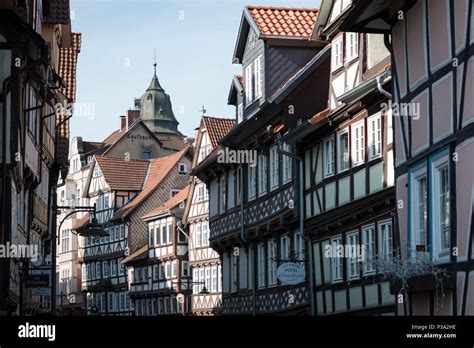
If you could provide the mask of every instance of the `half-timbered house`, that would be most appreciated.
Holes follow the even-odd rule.
[[[219,254],[209,246],[209,199],[208,188],[198,177],[192,176],[183,222],[189,234],[189,253],[190,271],[194,284],[192,288],[192,313],[200,315],[211,314],[219,311],[221,307],[221,297],[222,285],[221,278],[222,267]],[[218,141],[228,133],[236,123],[234,119],[217,118],[208,116],[202,116],[195,140],[195,150],[192,165],[193,169],[206,158],[210,152],[218,146]],[[209,292],[208,294],[201,294],[204,284]]]
[[[0,164],[1,171],[0,204],[1,225],[0,223],[0,245],[28,245],[39,258],[34,264],[30,263],[31,255],[18,255],[0,260],[0,314],[30,314],[50,311],[51,297],[55,273],[51,266],[54,243],[51,218],[53,211],[52,187],[57,183],[61,167],[66,165],[69,140],[69,122],[70,112],[58,107],[75,101],[75,81],[77,57],[81,47],[80,34],[71,33],[71,24],[69,10],[69,1],[30,1],[1,1],[0,6]],[[32,277],[43,277],[45,287],[27,286]]]
[[[409,277],[406,273],[399,274],[394,280],[393,293],[398,296],[398,315],[474,315],[474,266],[473,241],[474,173],[473,169],[474,133],[473,82],[474,70],[474,18],[472,1],[421,1],[353,1],[352,9],[341,25],[349,30],[366,33],[383,33],[391,52],[394,81],[392,88],[395,150],[395,167],[398,223],[394,235],[401,247],[400,258],[411,272]]]
[[[234,78],[232,84],[228,102],[236,107],[236,126],[220,141],[220,145],[192,170],[209,188],[209,206],[210,246],[220,253],[222,265],[223,301],[222,314],[267,314],[271,313],[302,314],[307,313],[308,297],[307,282],[303,279],[290,285],[277,278],[277,268],[284,263],[292,261],[308,272],[306,267],[305,242],[299,225],[294,178],[298,172],[293,164],[293,147],[278,141],[280,134],[325,108],[328,96],[329,50],[322,41],[309,41],[310,36],[318,13],[317,9],[262,7],[247,6],[244,10],[234,53],[234,61],[243,65],[243,79]]]
[[[188,173],[191,162],[191,147],[186,148],[169,156],[148,160],[127,160],[122,158],[103,156],[93,156],[89,175],[86,182],[84,195],[89,199],[90,204],[96,204],[96,217],[98,222],[105,225],[110,236],[97,239],[81,238],[84,242],[80,251],[83,275],[82,288],[88,295],[88,313],[115,314],[130,314],[133,310],[129,302],[127,277],[122,260],[145,244],[147,240],[147,224],[140,218],[146,213],[165,202],[187,185],[189,177]],[[90,220],[88,215],[73,228],[80,229]]]
[[[191,277],[189,272],[188,255],[188,233],[182,229],[181,222],[189,189],[187,186],[161,206],[154,209],[142,217],[147,224],[148,238],[147,244],[123,260],[127,268],[129,287],[129,295],[133,302],[135,310],[135,315],[149,316],[186,314],[191,312],[190,302]]]
[[[327,109],[317,114],[288,134],[288,142],[297,143],[304,162],[304,182],[305,230],[312,240],[311,250],[314,260],[314,289],[312,306],[316,315],[328,315],[340,313],[383,314],[394,314],[396,310],[394,297],[390,293],[390,283],[377,271],[376,260],[379,255],[390,258],[394,249],[393,229],[394,201],[393,139],[390,113],[383,110],[383,105],[388,105],[388,92],[383,88],[390,88],[390,55],[384,44],[384,35],[364,35],[339,30],[339,20],[344,17],[350,2],[323,0],[311,39],[327,40],[331,48],[331,71],[329,79],[329,99]]]

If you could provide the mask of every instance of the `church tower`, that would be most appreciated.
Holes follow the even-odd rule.
[[[169,95],[165,93],[158,80],[156,72],[156,61],[154,64],[154,75],[148,88],[141,98],[140,103],[140,117],[145,124],[149,127],[149,129],[155,133],[167,133],[180,134],[178,127],[179,123],[174,116]]]

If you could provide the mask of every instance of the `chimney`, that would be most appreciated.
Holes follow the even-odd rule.
[[[134,121],[139,118],[139,110],[129,110],[127,111],[126,120],[126,124],[127,130],[128,130]]]
[[[120,130],[123,131],[126,127],[126,117],[125,115],[121,115],[120,118]]]

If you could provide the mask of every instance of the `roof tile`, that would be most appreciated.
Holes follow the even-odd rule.
[[[202,117],[206,129],[208,133],[213,149],[217,146],[219,141],[235,126],[235,119],[218,118],[214,117],[206,116]]]
[[[282,36],[303,37],[307,37],[311,36],[314,24],[315,24],[318,11],[318,9],[312,8],[298,8],[276,7],[247,6],[247,10],[250,12],[262,35],[267,36]]]
[[[106,156],[96,156],[96,161],[99,165],[101,171],[107,183],[112,190],[137,191],[141,190],[147,174],[149,166],[149,161],[145,160],[126,160],[126,158]]]

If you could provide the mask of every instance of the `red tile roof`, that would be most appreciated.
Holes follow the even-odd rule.
[[[159,207],[155,209],[154,209],[142,217],[143,218],[147,218],[157,216],[167,212],[171,209],[179,205],[181,202],[186,200],[189,190],[189,185],[188,185],[178,193],[169,200]]]
[[[83,217],[76,221],[76,222],[72,227],[73,230],[79,230],[84,228],[90,220],[90,214],[88,213],[86,213]]]
[[[110,135],[103,140],[103,143],[110,145],[116,142],[125,132],[125,130],[121,130],[119,129],[110,134]]]
[[[155,133],[156,137],[159,139],[162,144],[163,147],[168,149],[181,150],[188,146],[187,145],[184,141],[184,136],[178,135],[180,134],[160,133]]]
[[[213,149],[217,146],[219,141],[235,126],[235,119],[218,118],[207,116],[202,116],[202,121],[204,122],[204,126],[207,130]]]
[[[168,174],[177,164],[191,149],[190,147],[186,147],[186,148],[178,152],[168,156],[149,160],[150,168],[146,180],[140,193],[114,214],[113,219],[124,218],[131,214],[142,202],[152,194],[166,177]]]
[[[145,258],[147,254],[148,249],[148,245],[146,244],[134,252],[124,259],[122,261],[124,264],[138,259]]]
[[[83,141],[82,144],[82,153],[86,154],[92,151],[95,151],[105,146],[105,144],[101,142],[95,142],[87,141]]]
[[[314,8],[298,8],[276,7],[252,6],[247,6],[247,8],[263,36],[280,36],[303,37],[310,37],[317,17],[318,9]]]
[[[141,190],[149,168],[149,161],[145,160],[124,160],[126,158],[106,156],[96,156],[95,158],[107,183],[112,190],[135,191],[139,191]]]
[[[313,116],[309,119],[309,123],[313,125],[319,124],[321,122],[325,119],[326,119],[328,114],[329,114],[329,108],[327,108],[319,112]]]
[[[61,48],[60,51],[59,75],[60,75],[64,82],[64,86],[61,88],[61,92],[67,97],[70,102],[75,102],[76,92],[76,80],[77,58],[80,52],[81,48],[81,33],[71,33],[71,48]]]

